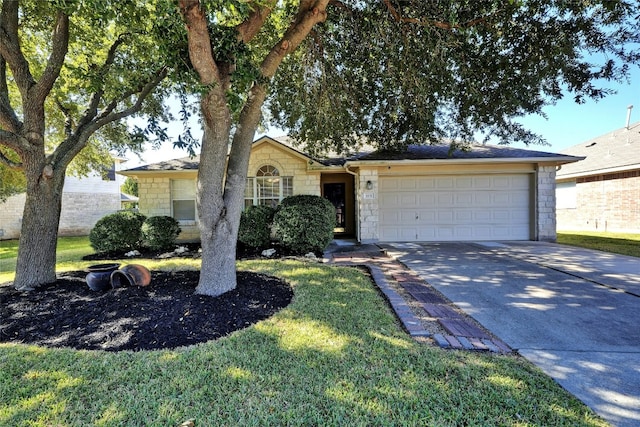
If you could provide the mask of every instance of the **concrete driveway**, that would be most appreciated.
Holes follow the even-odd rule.
[[[552,377],[566,389],[615,426],[640,426],[640,259],[542,242],[484,242],[480,243],[382,244],[390,255],[397,258],[509,345]]]

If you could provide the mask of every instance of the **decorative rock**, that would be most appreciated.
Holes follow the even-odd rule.
[[[141,256],[141,253],[137,250],[133,250],[124,254],[126,255],[124,256],[129,257],[134,257]]]
[[[175,254],[182,254],[186,252],[189,252],[188,248],[183,246],[177,247],[174,251]]]
[[[312,252],[308,252],[310,253],[305,254],[305,258],[311,259],[313,260],[317,260],[317,256]]]
[[[272,249],[274,248],[271,249],[263,250],[261,254],[266,257],[271,257],[275,255],[276,251],[276,249]]]

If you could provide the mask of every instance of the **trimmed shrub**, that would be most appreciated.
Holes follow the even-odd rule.
[[[91,246],[98,252],[106,252],[127,251],[140,247],[141,239],[141,227],[147,216],[136,212],[128,211],[122,211],[102,217],[91,230],[89,236]]]
[[[153,250],[164,250],[171,249],[175,246],[176,240],[181,231],[178,221],[171,217],[167,216],[154,216],[146,219],[142,225],[141,232],[142,241],[145,246]]]
[[[263,205],[251,206],[243,212],[241,216],[238,234],[238,241],[249,247],[256,248],[263,248],[269,245],[271,234],[271,226],[275,211],[272,207]]]
[[[284,246],[296,254],[304,254],[310,252],[322,252],[333,239],[333,231],[335,227],[335,208],[328,200],[318,196],[303,195],[285,198],[279,206],[274,216],[272,229],[276,238]]]

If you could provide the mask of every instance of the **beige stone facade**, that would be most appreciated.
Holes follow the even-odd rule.
[[[537,215],[536,220],[537,236],[537,240],[556,242],[556,218],[555,177],[555,166],[542,166],[538,168],[536,175],[536,187],[535,191],[536,199],[536,211]]]
[[[119,180],[105,181],[96,175],[83,178],[67,177],[62,196],[62,204],[59,231],[59,236],[79,236],[88,235],[90,231],[98,220],[104,216],[116,212],[121,209],[120,192],[119,188],[120,184]],[[18,239],[20,234],[26,194],[20,194],[8,198],[4,203],[0,203],[0,239]]]
[[[509,194],[489,196],[521,205],[511,210],[469,213],[476,216],[463,227],[475,227],[478,218],[494,216],[505,213],[508,222],[509,215],[518,215],[519,234],[511,234],[534,240],[554,241],[556,237],[555,222],[555,172],[558,162],[575,161],[570,158],[557,157],[549,153],[537,153],[545,156],[529,160],[527,150],[516,150],[515,156],[496,160],[492,157],[453,160],[446,157],[433,159],[363,161],[358,159],[342,162],[327,162],[317,161],[281,142],[264,136],[254,143],[248,168],[248,177],[256,177],[261,168],[269,167],[277,169],[279,176],[289,178],[292,186],[291,194],[306,194],[326,196],[325,191],[344,181],[350,199],[346,204],[352,226],[347,234],[364,243],[381,241],[381,205],[379,189],[382,179],[388,179],[426,182],[423,178],[433,176],[441,183],[449,180],[445,177],[456,177],[454,182],[492,182],[496,187],[489,191],[500,193],[500,188],[506,188]],[[197,181],[197,162],[185,159],[138,169],[125,171],[124,175],[136,177],[139,183],[139,210],[147,216],[160,215],[173,216],[171,193],[172,180],[185,179]],[[180,240],[193,240],[199,237],[196,221],[183,222]],[[473,190],[466,189],[460,192],[457,203],[465,197],[473,197]],[[425,200],[431,196],[423,187],[421,199]],[[492,226],[487,222],[478,226],[489,230]],[[385,203],[385,212],[393,211],[393,207]],[[472,209],[483,205],[476,200]],[[438,226],[437,218],[429,226]],[[499,157],[501,148],[494,148]],[[468,213],[464,212],[457,216],[461,218]],[[440,195],[448,195],[440,189]]]

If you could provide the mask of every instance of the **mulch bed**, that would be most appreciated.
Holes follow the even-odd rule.
[[[50,347],[69,347],[77,349],[115,351],[167,349],[199,343],[219,338],[269,317],[289,304],[293,296],[292,288],[280,279],[255,273],[241,271],[237,273],[237,288],[218,297],[201,296],[194,293],[199,277],[199,271],[161,272],[153,271],[151,285],[146,287],[128,286],[101,292],[90,290],[85,281],[86,272],[72,272],[60,274],[56,282],[29,292],[16,291],[12,286],[0,286],[0,342],[32,344]]]

